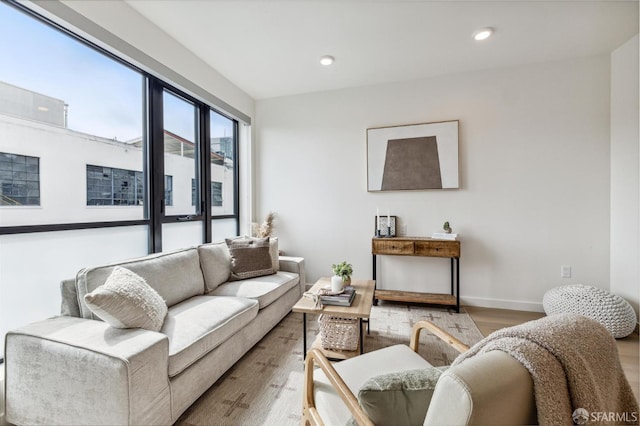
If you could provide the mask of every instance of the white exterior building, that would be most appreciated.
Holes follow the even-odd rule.
[[[37,158],[39,179],[39,203],[29,205],[16,201],[10,192],[11,179],[19,178],[18,174],[0,173],[0,226],[14,226],[65,223],[78,223],[98,221],[136,220],[144,219],[143,190],[139,189],[134,196],[134,188],[120,188],[130,192],[134,199],[132,205],[96,205],[89,195],[96,192],[87,178],[88,166],[98,166],[138,175],[139,184],[143,182],[143,153],[141,140],[121,142],[75,131],[65,128],[62,121],[56,123],[36,120],[34,114],[29,114],[29,109],[20,107],[13,115],[6,115],[7,111],[0,111],[0,153]],[[166,215],[195,214],[192,189],[195,182],[195,165],[193,144],[165,131],[165,175],[167,203]],[[211,178],[215,188],[212,211],[213,215],[233,214],[234,171],[232,158],[213,152],[211,156]],[[19,90],[6,91],[14,94],[21,99],[30,99],[21,95]],[[125,187],[133,186],[135,178],[127,182],[118,184]],[[107,189],[102,196],[105,200],[113,197]],[[212,148],[222,145],[216,137],[212,142]],[[65,102],[57,101],[62,106],[66,112]],[[39,103],[31,103],[36,110]],[[47,98],[43,95],[38,95],[40,100]],[[112,190],[118,191],[117,182]],[[34,188],[31,194],[38,194]],[[17,116],[24,113],[25,117]],[[18,102],[13,105],[23,105]]]

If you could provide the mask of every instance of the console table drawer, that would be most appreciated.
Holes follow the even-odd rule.
[[[460,256],[460,244],[456,241],[415,241],[415,255],[418,256],[439,257],[456,258]]]
[[[414,255],[414,241],[390,240],[385,240],[374,239],[372,242],[372,254],[397,254]]]

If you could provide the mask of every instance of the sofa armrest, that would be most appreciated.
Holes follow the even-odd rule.
[[[296,273],[299,274],[301,297],[306,290],[306,278],[305,263],[304,258],[300,257],[284,256],[279,256],[279,265],[281,271]]]
[[[82,318],[79,307],[77,297],[77,289],[76,287],[75,278],[62,280],[60,284],[61,296],[61,315]]]
[[[7,333],[5,340],[5,388],[7,421],[18,424],[167,424],[172,423],[168,375],[168,338],[161,333],[140,329],[116,329],[101,321],[62,316],[34,323]]]

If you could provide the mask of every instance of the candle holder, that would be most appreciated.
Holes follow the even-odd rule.
[[[375,218],[375,227],[374,225],[375,232],[375,236],[379,238],[387,238],[396,236],[396,216],[380,216]]]

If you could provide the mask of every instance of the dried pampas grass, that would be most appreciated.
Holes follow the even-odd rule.
[[[252,223],[253,233],[255,237],[263,238],[271,236],[274,228],[274,222],[276,214],[273,212],[269,212],[266,217],[264,222],[262,224]]]

